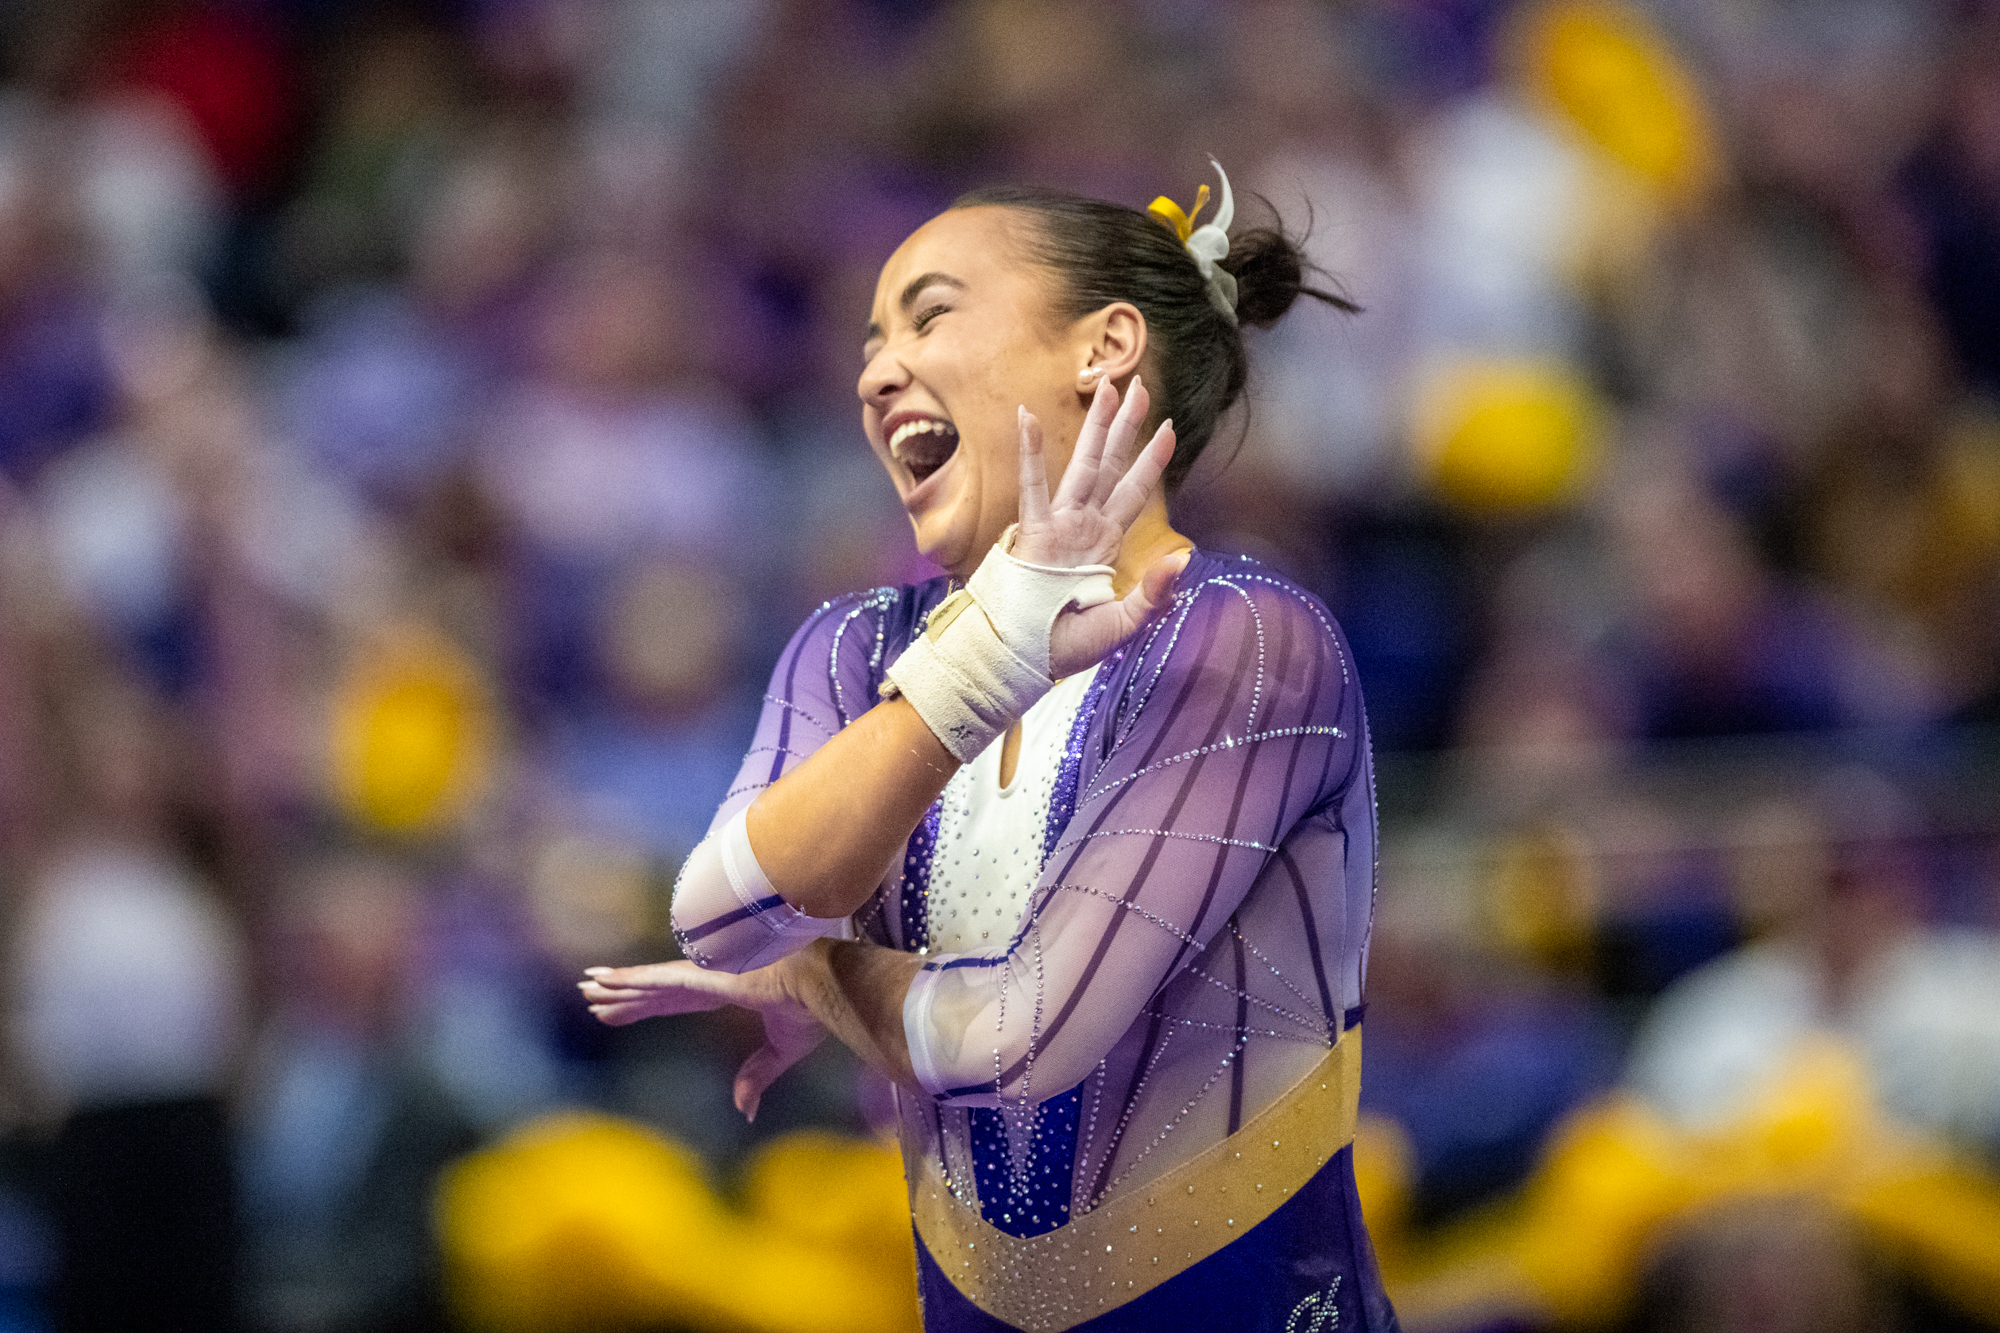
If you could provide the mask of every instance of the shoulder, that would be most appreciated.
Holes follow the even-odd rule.
[[[1216,615],[1236,614],[1270,622],[1316,638],[1336,639],[1340,636],[1332,614],[1319,598],[1286,576],[1249,557],[1215,554],[1196,550],[1183,574],[1176,592],[1177,605],[1183,599]]]
[[[1322,601],[1292,580],[1253,560],[1197,551],[1182,575],[1170,608],[1137,641],[1124,667],[1128,707],[1173,697],[1184,689],[1213,690],[1240,701],[1262,720],[1272,717],[1274,704],[1291,722],[1331,723],[1358,703],[1349,656],[1338,626]]]
[[[919,583],[881,587],[828,599],[808,614],[792,636],[772,671],[770,694],[790,700],[802,693],[829,693],[838,705],[839,724],[844,726],[856,701],[871,700],[888,664],[909,644],[928,611],[944,597],[948,579],[941,577]]]
[[[946,596],[949,580],[945,575],[918,583],[883,586],[841,595],[821,603],[808,614],[792,637],[793,646],[816,640],[847,640],[858,627],[867,635],[881,634],[887,637],[920,623],[929,610]]]
[[[1178,665],[1197,655],[1212,665],[1239,657],[1252,658],[1261,670],[1287,677],[1331,671],[1343,682],[1351,676],[1344,636],[1323,601],[1288,577],[1248,557],[1217,555],[1197,550],[1183,574],[1166,618],[1166,655]]]

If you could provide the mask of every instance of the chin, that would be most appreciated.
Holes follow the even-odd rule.
[[[982,553],[977,550],[976,535],[963,531],[955,524],[930,519],[913,523],[915,544],[921,555],[941,568],[966,578]]]

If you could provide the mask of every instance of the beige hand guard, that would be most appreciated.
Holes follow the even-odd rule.
[[[1113,600],[1112,568],[1106,564],[1061,568],[1024,562],[1008,553],[1017,528],[1010,525],[973,575],[967,588],[951,595],[932,612],[924,633],[888,670],[883,697],[905,696],[943,744],[962,762],[970,762],[1027,711],[1051,686],[1050,636],[1057,617],[1069,607],[1082,609]]]

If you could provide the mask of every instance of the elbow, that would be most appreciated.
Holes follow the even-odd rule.
[[[809,921],[780,907],[763,911],[729,910],[718,915],[703,910],[685,910],[677,897],[668,919],[672,935],[683,956],[706,970],[738,974],[768,966],[811,941],[825,931],[799,928],[799,923]]]
[[[1025,1024],[998,1021],[1000,1012],[992,1003],[965,1004],[950,974],[929,968],[917,974],[905,999],[904,1019],[913,1072],[923,1090],[943,1104],[967,1107],[1018,1106],[1046,1101],[1071,1090],[1092,1073],[1104,1054],[1067,1041],[1045,1046]],[[973,1034],[991,1034],[986,1040]]]
[[[677,901],[669,913],[669,926],[672,937],[682,957],[707,970],[737,973],[747,970],[741,959],[734,958],[711,947],[704,947],[702,927],[703,923],[697,920],[685,920],[680,905]]]
[[[1004,1086],[1005,1100],[1011,1105],[1037,1105],[1072,1091],[1095,1071],[1103,1058],[1103,1053],[1085,1050],[1064,1043],[1034,1052],[1032,1061],[1024,1048],[1003,1068],[1020,1071],[1016,1077]]]
[[[709,837],[695,847],[686,859],[676,880],[669,915],[670,931],[683,956],[704,969],[733,973],[745,972],[761,964],[756,956],[771,934],[759,927],[734,890],[723,866],[717,837]]]
[[[774,930],[756,920],[740,921],[714,930],[715,922],[698,923],[692,927],[684,926],[678,915],[670,915],[670,925],[674,940],[685,958],[706,970],[735,974],[749,972],[776,962],[818,937],[818,931]]]
[[[844,936],[851,933],[847,918],[815,918],[799,912],[778,895],[758,869],[744,837],[740,815],[692,851],[677,881],[669,918],[674,937],[685,957],[703,968],[737,974],[767,966],[823,936]]]

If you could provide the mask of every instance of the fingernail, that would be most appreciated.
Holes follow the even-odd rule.
[[[588,977],[595,977],[605,975],[614,970],[608,967],[599,966],[584,969],[584,975]]]

